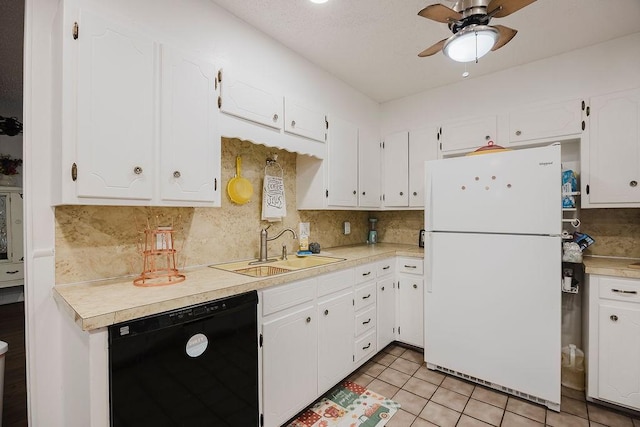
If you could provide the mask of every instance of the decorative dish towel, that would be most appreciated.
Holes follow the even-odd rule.
[[[283,178],[269,175],[265,175],[263,183],[262,220],[273,222],[281,221],[286,215],[286,206],[284,185]]]

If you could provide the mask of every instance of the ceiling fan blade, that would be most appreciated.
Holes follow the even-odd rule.
[[[462,19],[462,14],[448,7],[441,4],[434,4],[426,7],[419,12],[418,15],[435,21],[445,23],[449,23],[453,21],[458,21]]]
[[[425,57],[433,55],[438,52],[441,51],[447,39],[443,39],[418,54],[419,57]]]
[[[509,42],[517,34],[517,30],[501,25],[492,26],[499,31],[499,37],[494,46],[491,50],[494,51],[500,48]]]
[[[487,7],[487,12],[493,17],[499,18],[507,16],[523,8],[536,1],[537,0],[491,0]]]

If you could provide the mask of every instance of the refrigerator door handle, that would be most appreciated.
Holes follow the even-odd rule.
[[[425,264],[424,267],[425,277],[426,293],[432,293],[433,275],[432,260],[433,256],[425,256],[424,259]],[[432,254],[433,246],[433,237],[431,232],[427,232],[425,238],[425,254]]]

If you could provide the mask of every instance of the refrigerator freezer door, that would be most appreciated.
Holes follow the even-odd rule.
[[[446,368],[554,403],[560,404],[561,306],[561,237],[490,234],[432,233],[426,235],[425,339],[425,360],[430,364]]]
[[[560,234],[562,225],[560,144],[550,146],[431,161],[426,162],[426,207],[426,231],[490,232],[516,234]]]

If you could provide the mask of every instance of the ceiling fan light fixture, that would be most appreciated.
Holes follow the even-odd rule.
[[[452,60],[459,62],[469,62],[474,61],[484,56],[493,48],[499,37],[499,31],[491,26],[483,25],[472,25],[462,29],[450,37],[445,43],[443,49],[443,53]]]

